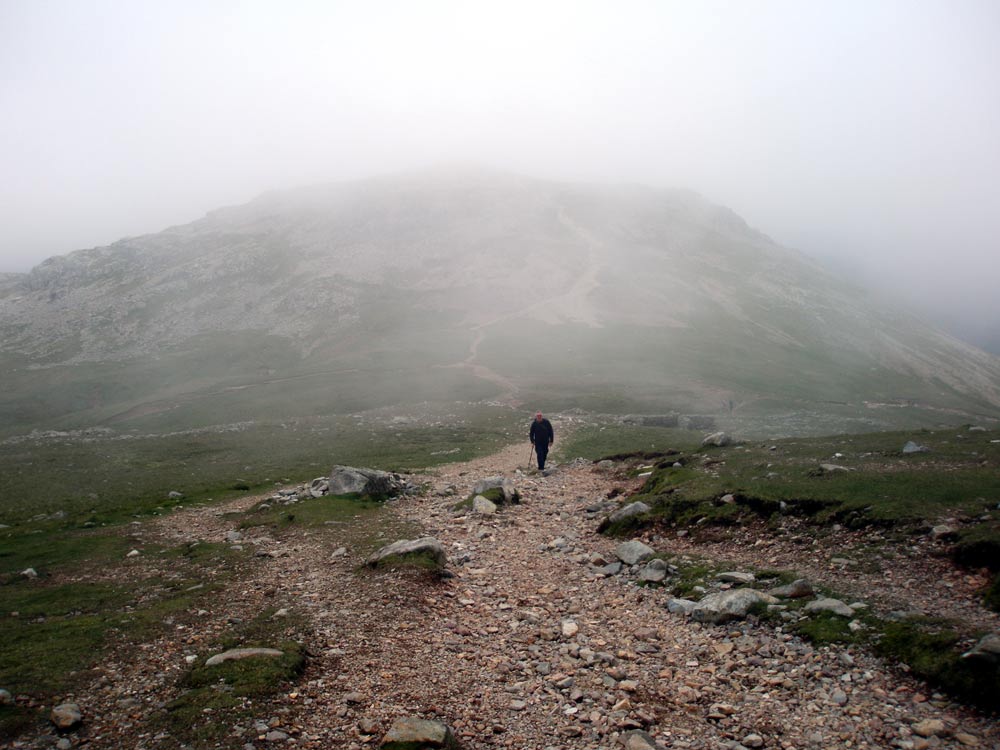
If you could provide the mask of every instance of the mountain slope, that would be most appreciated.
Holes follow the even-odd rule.
[[[493,398],[612,410],[731,412],[750,415],[801,409],[871,415],[887,404],[914,421],[949,412],[966,419],[1000,414],[1000,361],[874,302],[803,256],[778,245],[733,214],[690,193],[631,186],[572,185],[480,171],[435,171],[267,194],[243,206],[220,209],[189,225],[47,260],[27,274],[0,278],[0,356],[9,388],[0,401],[0,418],[13,427],[138,424],[161,427],[360,409],[413,401]]]

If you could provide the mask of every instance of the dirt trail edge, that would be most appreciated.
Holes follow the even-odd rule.
[[[439,538],[448,553],[451,578],[362,570],[365,550],[350,547],[338,555],[337,525],[279,533],[244,530],[250,567],[168,633],[137,648],[119,649],[101,664],[102,675],[89,694],[75,696],[87,713],[87,744],[93,748],[173,748],[181,745],[151,719],[179,694],[178,680],[210,643],[238,623],[275,609],[275,617],[299,618],[308,658],[304,673],[284,692],[257,705],[252,720],[215,715],[227,738],[205,747],[262,748],[375,748],[395,717],[436,718],[452,727],[463,748],[579,748],[654,747],[627,733],[642,729],[662,748],[910,748],[975,746],[1000,749],[1000,731],[990,719],[935,697],[926,686],[866,653],[838,647],[817,648],[772,626],[743,622],[720,626],[700,625],[666,610],[667,590],[638,587],[620,576],[598,576],[590,562],[600,556],[612,563],[618,541],[601,537],[587,508],[604,501],[613,486],[634,487],[635,480],[615,480],[587,465],[563,465],[547,477],[524,473],[528,445],[519,443],[489,457],[442,467],[422,478],[430,487],[426,494],[390,502],[384,536],[386,544],[402,529]],[[252,508],[261,498],[248,498],[225,505],[179,511],[135,532],[144,543],[222,542],[235,527],[232,513]],[[455,515],[450,508],[480,479],[498,474],[512,478],[523,503],[503,508],[495,515]],[[438,494],[451,484],[458,489],[453,498]]]

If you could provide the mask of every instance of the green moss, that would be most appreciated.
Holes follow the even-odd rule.
[[[391,555],[378,561],[371,567],[377,570],[403,570],[408,569],[438,573],[442,571],[442,567],[435,556],[428,552],[422,552],[402,555]]]
[[[0,651],[0,684],[13,692],[42,697],[71,689],[99,658],[109,643],[153,636],[167,626],[164,621],[194,609],[201,598],[219,589],[218,572],[215,580],[210,586],[183,579],[167,581],[151,578],[135,586],[124,587],[103,583],[76,582],[54,586],[43,579],[17,581],[0,587],[0,630],[3,634],[3,647]]]
[[[911,621],[883,623],[882,636],[875,644],[875,651],[883,657],[891,658],[906,664],[916,676],[962,700],[987,710],[994,711],[1000,709],[1000,671],[993,665],[970,659],[962,659],[958,647],[959,637],[953,630]]]
[[[977,524],[962,530],[959,535],[959,539],[952,551],[952,556],[955,561],[962,565],[979,568],[984,567],[996,572],[1000,572],[1000,521],[993,521]]]
[[[983,598],[983,603],[987,608],[1000,613],[1000,574],[997,574],[993,579],[990,585],[988,586]]]
[[[106,617],[96,614],[80,614],[36,619],[5,617],[0,620],[0,629],[3,633],[4,644],[0,652],[0,683],[13,693],[48,694],[64,691],[76,682],[79,672],[86,669],[96,661],[108,635],[110,626]]]
[[[311,527],[340,524],[361,520],[371,522],[383,512],[382,503],[341,496],[328,496],[319,498],[308,498],[287,506],[277,502],[265,508],[258,506],[246,512],[242,521],[238,524],[240,528],[248,528],[267,526],[278,529],[290,526]]]
[[[805,618],[792,623],[789,629],[818,645],[834,643],[858,643],[859,637],[848,627],[849,619],[826,612],[815,612]]]
[[[13,738],[34,728],[40,734],[44,717],[40,712],[22,706],[12,705],[10,706],[0,706],[0,738]]]
[[[77,574],[82,569],[92,569],[123,558],[130,548],[128,539],[119,534],[103,530],[64,530],[52,524],[45,524],[38,527],[18,527],[0,531],[0,584],[6,579],[16,578],[22,570],[31,567],[43,577],[72,567]]]
[[[468,510],[472,510],[474,498],[479,494],[499,507],[501,507],[507,504],[506,497],[501,487],[495,487],[487,489],[480,493],[474,493],[452,506],[452,511]],[[511,500],[511,504],[516,504],[520,502],[520,494],[515,490]]]
[[[301,631],[304,621],[298,616],[275,618],[273,609],[268,609],[253,620],[237,628],[215,643],[179,681],[180,695],[166,705],[165,712],[153,722],[183,742],[201,745],[222,740],[227,736],[233,722],[253,719],[259,709],[257,704],[264,703],[272,696],[286,690],[305,668],[306,652],[302,642],[287,638],[288,633]],[[281,657],[256,657],[232,661],[209,667],[204,663],[208,656],[230,649],[250,647],[276,648],[284,653]],[[213,718],[219,711],[226,713],[225,723]]]

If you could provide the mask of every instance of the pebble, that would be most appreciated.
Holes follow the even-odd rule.
[[[912,729],[915,734],[925,738],[942,735],[946,732],[946,727],[943,721],[939,719],[926,719],[913,724]]]

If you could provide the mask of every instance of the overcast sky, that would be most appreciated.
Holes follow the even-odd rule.
[[[542,177],[637,181],[657,186],[689,187],[731,208],[784,244],[837,260],[843,268],[920,308],[928,317],[1000,346],[1000,3],[995,0],[782,2],[471,2],[184,2],[0,0],[0,271],[24,271],[46,257],[193,220],[215,207],[247,201],[265,190],[369,175],[445,162],[472,161]]]

